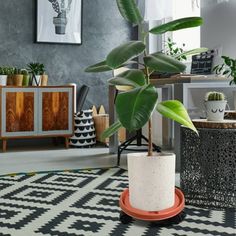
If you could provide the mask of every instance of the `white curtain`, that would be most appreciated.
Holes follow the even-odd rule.
[[[143,0],[141,1],[145,1],[145,8],[144,17],[145,21],[162,20],[167,18],[171,18],[173,14],[173,0]]]

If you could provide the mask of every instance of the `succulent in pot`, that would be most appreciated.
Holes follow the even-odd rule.
[[[205,96],[205,104],[207,116],[207,120],[210,121],[223,121],[224,119],[225,110],[227,102],[227,101],[224,94],[220,92],[212,91],[213,92],[208,92]]]
[[[14,83],[13,79],[15,67],[7,67],[7,85],[11,86],[15,84]]]
[[[142,40],[132,41],[122,44],[111,51],[103,61],[86,68],[85,72],[96,72],[111,71],[125,66],[131,63],[139,65],[141,69],[131,69],[121,73],[109,80],[109,84],[116,86],[132,86],[130,90],[119,93],[116,98],[115,104],[118,120],[107,129],[103,134],[103,138],[109,137],[118,131],[121,127],[125,127],[129,131],[135,131],[140,129],[148,122],[148,152],[128,154],[129,195],[129,200],[132,207],[148,211],[157,211],[174,206],[175,196],[175,154],[154,153],[152,145],[152,124],[151,117],[154,110],[156,110],[165,117],[170,118],[191,129],[197,132],[186,110],[181,102],[176,100],[169,100],[158,103],[158,94],[156,89],[150,82],[150,76],[154,71],[172,73],[179,73],[184,71],[186,67],[183,63],[176,59],[161,52],[148,54],[146,42],[149,33],[159,35],[169,31],[181,30],[187,28],[200,26],[203,22],[202,18],[196,17],[181,18],[153,28],[147,32],[144,26],[144,21],[134,0],[117,0],[117,5],[122,16],[128,21],[137,25],[140,29]],[[143,60],[138,61],[138,56],[143,56]],[[194,49],[195,53],[204,49]],[[183,52],[183,55],[188,55],[189,52]]]
[[[16,86],[22,86],[23,79],[23,75],[21,71],[21,69],[15,68],[14,69],[14,73],[12,78],[13,80],[13,85]]]
[[[0,86],[6,86],[7,84],[7,67],[0,67]]]
[[[27,69],[32,76],[32,86],[40,86],[41,82],[42,75],[45,73],[45,69],[44,64],[36,62],[32,62],[27,65]]]
[[[22,69],[21,72],[23,75],[23,80],[22,85],[25,86],[29,86],[30,77],[29,73],[27,69]]]

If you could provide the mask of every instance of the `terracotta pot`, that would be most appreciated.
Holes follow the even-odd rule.
[[[18,75],[13,75],[13,85],[16,86],[22,86],[23,79],[23,75],[21,74],[16,74]]]
[[[7,80],[7,85],[9,86],[13,86],[14,85],[13,76],[14,75],[8,75]]]
[[[131,154],[127,154],[128,160],[129,189],[129,200],[132,207],[142,210],[147,211],[158,211],[163,210],[169,208],[173,206],[175,201],[175,154],[167,153],[157,153],[148,158],[146,153],[133,153]]]
[[[0,75],[0,86],[6,86],[7,84],[7,75]]]
[[[42,75],[41,80],[41,86],[47,86],[48,82],[48,75]]]

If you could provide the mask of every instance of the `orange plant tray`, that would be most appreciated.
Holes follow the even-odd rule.
[[[129,189],[125,189],[122,193],[120,197],[119,204],[123,212],[132,217],[136,219],[148,221],[158,221],[168,219],[177,215],[181,212],[182,212],[185,206],[185,200],[184,195],[180,189],[176,188],[175,189],[175,202],[174,206],[164,210],[158,211],[146,211],[135,208],[134,208],[130,205],[129,198]]]

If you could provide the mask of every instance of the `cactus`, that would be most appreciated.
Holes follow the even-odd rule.
[[[208,101],[220,101],[225,100],[225,95],[223,93],[214,91],[212,92],[208,92],[205,97],[205,100]]]
[[[68,13],[70,11],[72,0],[68,0],[67,6],[66,7],[65,0],[61,0],[61,4],[59,4],[58,0],[48,0],[52,5],[53,8],[56,13],[58,13],[58,15],[61,15],[64,11],[64,13]]]

